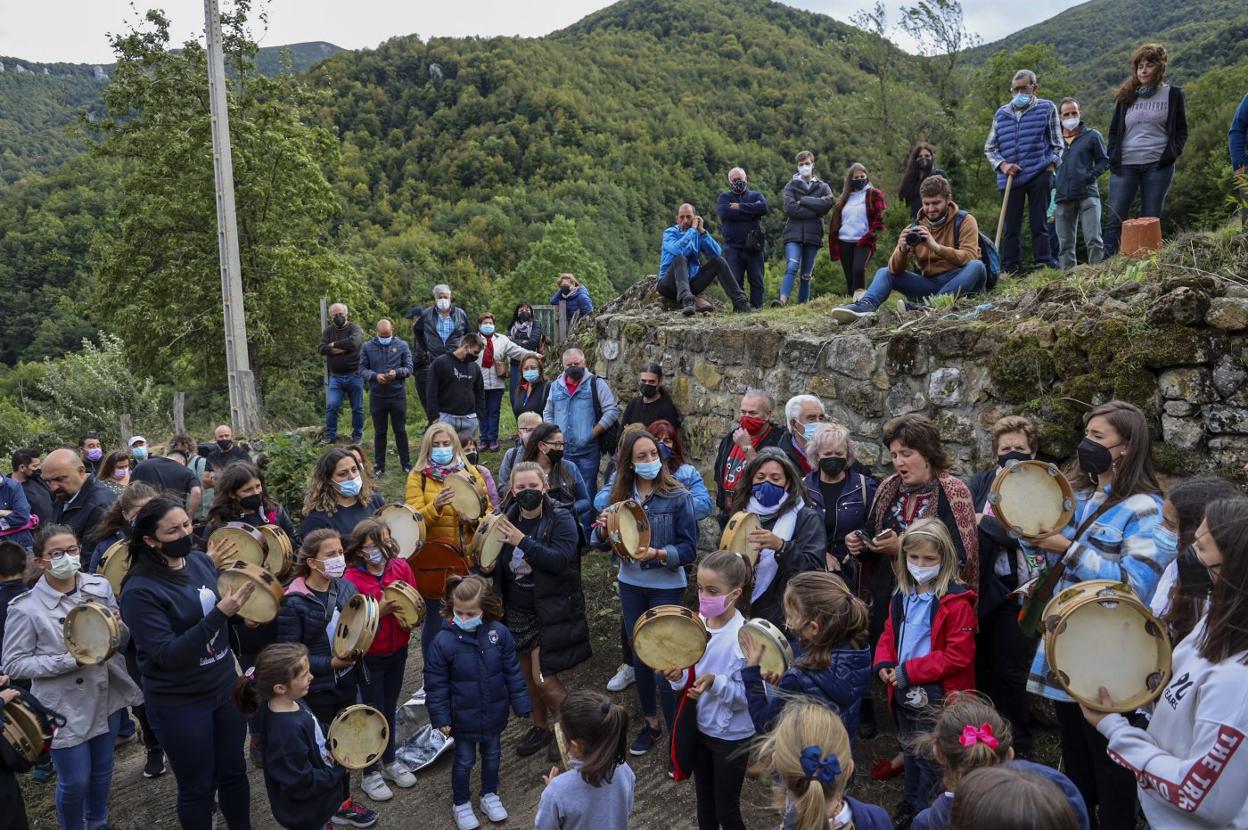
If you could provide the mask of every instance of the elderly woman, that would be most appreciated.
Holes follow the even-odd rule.
[[[843,573],[852,590],[859,590],[857,561],[851,558],[844,537],[865,527],[878,484],[878,479],[854,469],[856,459],[847,428],[837,423],[823,423],[814,433],[805,450],[814,466],[804,480],[810,504],[823,515],[827,537],[826,560],[828,569]],[[848,562],[850,571],[844,570]]]
[[[808,458],[807,447],[815,433],[826,420],[826,410],[821,401],[813,395],[803,394],[789,399],[785,406],[785,423],[787,432],[785,438],[780,444],[803,475],[810,474],[815,464]]]

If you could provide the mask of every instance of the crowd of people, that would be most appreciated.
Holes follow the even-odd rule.
[[[637,792],[627,759],[661,751],[672,779],[693,778],[700,830],[743,828],[741,792],[752,761],[783,795],[783,828],[1135,828],[1140,809],[1151,827],[1248,827],[1248,763],[1239,753],[1248,725],[1241,683],[1248,679],[1248,497],[1227,481],[1197,477],[1163,489],[1152,468],[1149,423],[1135,404],[1111,400],[1088,411],[1076,458],[1064,472],[1074,495],[1070,522],[1025,538],[1008,531],[992,510],[991,485],[1005,467],[1040,457],[1036,423],[1015,414],[991,426],[992,464],[964,480],[954,475],[937,423],[918,413],[888,418],[878,438],[892,465],[885,476],[860,462],[847,427],[830,421],[820,397],[797,389],[779,411],[764,391],[746,390],[713,458],[693,459],[660,363],[644,364],[626,404],[575,347],[554,356],[530,303],[517,304],[505,334],[491,312],[470,319],[443,284],[413,314],[410,344],[383,318],[370,339],[338,302],[320,340],[328,377],[323,453],[309,473],[302,505],[280,505],[266,486],[264,467],[223,424],[204,445],[181,433],[159,448],[137,435],[111,451],[96,432],[49,451],[18,449],[0,488],[0,696],[57,713],[61,722],[31,779],[55,782],[59,827],[107,829],[115,745],[140,733],[150,779],[173,771],[181,827],[208,830],[218,810],[230,830],[251,826],[248,759],[262,770],[272,815],[284,828],[372,827],[395,791],[419,785],[397,753],[399,700],[408,693],[452,752],[450,820],[461,830],[504,820],[501,736],[512,716],[531,720],[515,752],[571,762],[535,795],[537,828],[627,828]],[[1079,120],[1079,102],[1040,100],[1035,75],[1022,70],[991,128],[986,154],[1012,192],[1001,268],[1016,270],[1025,201],[1038,263],[1054,263],[1043,219],[1055,198],[1060,261],[1073,265],[1076,223],[1092,258],[1101,254],[1097,175],[1111,169],[1109,255],[1135,192],[1158,215],[1186,133],[1181,90],[1165,83],[1165,50],[1141,47],[1115,113],[1108,146]],[[869,284],[865,279],[886,203],[859,163],[848,167],[840,196],[814,175],[814,155],[803,151],[783,195],[787,267],[778,303],[806,302],[826,217],[830,252],[862,297],[832,313],[840,321],[871,314],[894,289],[912,299],[985,290],[992,272],[975,218],[960,209],[928,143],[915,145],[900,193],[916,220]],[[1116,579],[1156,613],[1174,643],[1172,678],[1149,711],[1108,715],[1070,697],[1027,615],[1049,597],[1095,579]],[[761,306],[764,197],[736,167],[719,201],[726,251],[688,203],[665,234],[658,289],[690,315],[711,306],[699,294],[717,281],[740,312]],[[259,624],[239,616],[255,586],[217,582],[233,551],[214,531],[237,524],[281,530],[297,553],[274,620]],[[620,663],[605,689],[570,688],[569,673],[592,656],[590,622],[581,574],[584,556],[610,556],[618,599]],[[636,622],[660,606],[683,605],[693,591],[708,644],[695,665],[656,672],[633,645]],[[359,701],[383,713],[390,738],[355,786],[325,744],[333,720]],[[102,664],[80,663],[62,633],[68,612],[89,601],[109,609],[118,626],[120,649]],[[406,483],[403,501],[425,527],[424,547],[405,559],[380,512],[390,431]],[[852,796],[860,744],[877,739],[890,717],[902,749],[867,772],[876,779],[903,778],[891,811]],[[368,652],[344,658],[331,647],[340,620],[357,594],[377,600],[380,623]],[[384,590],[398,581],[418,588],[425,611],[418,638],[424,686],[405,689],[413,628]],[[1059,726],[1061,771],[1038,763],[1028,694],[1051,700]],[[492,564],[470,556],[481,522],[455,505],[464,481],[478,493],[502,547]],[[648,543],[622,557],[609,529],[613,507],[630,501],[644,514]],[[705,523],[747,514],[758,522],[747,538],[756,560],[721,547]],[[794,659],[782,674],[763,670],[764,644],[743,625],[761,619],[786,640]],[[0,812],[25,827],[17,764],[0,764]],[[573,274],[558,275],[553,303],[573,318],[594,308]],[[413,455],[407,436],[407,379],[412,378],[428,421]],[[501,450],[500,410],[508,396],[518,433],[493,471],[479,453]],[[366,392],[375,435],[371,464],[362,446]],[[337,440],[343,399],[351,406],[351,445]],[[103,574],[117,556],[128,566],[118,592]],[[633,686],[640,723],[613,697]]]

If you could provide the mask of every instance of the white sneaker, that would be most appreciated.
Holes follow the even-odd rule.
[[[480,823],[474,812],[470,802],[453,806],[457,830],[475,830],[480,827]]]
[[[607,689],[612,692],[621,692],[631,685],[635,683],[635,671],[633,665],[621,664],[615,673],[608,682]]]
[[[406,766],[396,760],[388,765],[384,765],[381,769],[381,774],[384,779],[394,784],[400,788],[409,788],[414,786],[416,782],[416,778]]]
[[[374,801],[385,801],[390,800],[393,796],[393,792],[387,785],[379,772],[371,772],[363,775],[362,782],[362,788],[367,797]]]
[[[480,806],[483,811],[491,822],[498,823],[505,822],[508,818],[508,814],[505,808],[504,808],[498,795],[494,793],[483,794],[480,799]]]

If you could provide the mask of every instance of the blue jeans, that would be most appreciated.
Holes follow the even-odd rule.
[[[246,719],[231,702],[229,689],[223,689],[215,699],[178,704],[149,700],[146,704],[148,716],[165,752],[177,783],[177,813],[182,830],[210,830],[213,824],[214,796],[230,830],[250,830],[250,794],[244,750]]]
[[[357,374],[343,375],[331,375],[329,376],[325,428],[325,439],[330,442],[337,437],[339,412],[341,408],[344,394],[348,397],[352,413],[352,439],[358,442],[362,436],[364,425],[364,389],[363,378]]]
[[[454,755],[452,771],[453,804],[458,805],[468,803],[471,799],[470,775],[475,763],[478,746],[481,754],[481,786],[480,795],[497,794],[499,787],[499,772],[501,764],[501,735],[496,735],[479,742],[456,739],[454,746]]]
[[[940,767],[932,759],[924,757],[913,750],[913,742],[933,726],[933,720],[918,717],[900,706],[893,706],[898,729],[898,737],[903,748],[904,772],[903,797],[916,811],[921,811],[929,806],[935,794],[942,775]]]
[[[632,632],[638,618],[648,609],[661,605],[682,603],[684,590],[676,588],[646,588],[618,582],[622,614],[626,631]],[[674,719],[674,694],[668,681],[640,660],[634,650],[632,661],[635,669],[636,687],[643,714],[647,719],[657,714],[655,692],[657,681],[659,698],[669,730]]]
[[[1131,207],[1138,193],[1141,201],[1140,217],[1161,217],[1166,197],[1174,176],[1174,163],[1161,167],[1155,164],[1143,165],[1121,165],[1119,173],[1110,172],[1109,213],[1104,242],[1104,253],[1107,258],[1116,254],[1119,249],[1122,222],[1129,217]]]
[[[57,771],[57,779],[55,799],[59,827],[77,830],[84,827],[84,816],[88,829],[93,830],[107,823],[109,793],[114,766],[114,749],[123,711],[119,710],[108,717],[108,731],[70,748],[51,749],[51,757]]]
[[[564,459],[576,466],[585,482],[587,490],[592,496],[597,493],[597,485],[601,454],[600,450],[595,449],[575,455],[565,455]],[[591,515],[596,519],[596,514],[591,511]]]
[[[798,298],[798,303],[805,303],[810,299],[812,277],[815,259],[819,249],[818,245],[805,244],[796,242],[785,242],[786,268],[779,294],[786,298],[791,295],[795,279],[799,277],[800,266],[800,284]]]
[[[396,756],[396,711],[406,665],[408,652],[406,646],[391,654],[385,655],[366,655],[364,659],[369,679],[365,682],[362,674],[359,685],[362,702],[375,708],[385,715],[389,728],[389,738],[381,760],[386,764],[392,763]],[[366,772],[376,771],[379,767],[375,765],[368,768]]]
[[[485,410],[481,417],[480,424],[480,442],[496,442],[498,438],[501,402],[507,390],[503,388],[485,390]]]
[[[981,260],[973,260],[966,265],[931,277],[908,271],[898,275],[891,273],[887,266],[878,270],[862,299],[878,309],[885,301],[893,290],[900,291],[909,301],[918,301],[933,294],[970,294],[982,292],[986,287],[987,273]]]
[[[744,289],[747,276],[750,288],[749,293],[749,304],[756,309],[762,307],[765,295],[764,280],[764,256],[762,251],[752,252],[726,245],[723,249],[723,254],[737,283]]]

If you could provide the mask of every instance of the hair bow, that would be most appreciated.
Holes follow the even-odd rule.
[[[960,740],[962,747],[970,747],[978,743],[982,743],[995,750],[999,744],[998,740],[994,737],[991,724],[985,723],[977,727],[970,725],[965,725]]]
[[[805,748],[801,755],[801,768],[807,779],[816,780],[824,784],[830,784],[843,772],[837,756],[833,753],[824,758],[820,747],[812,745]]]
[[[254,666],[253,666],[246,669],[244,673],[244,678],[248,680],[254,680],[255,676],[255,670]]]

